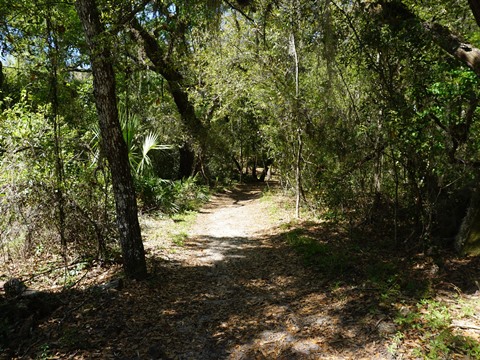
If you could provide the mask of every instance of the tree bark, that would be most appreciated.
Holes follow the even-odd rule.
[[[295,38],[295,36],[292,32],[290,39],[290,44],[289,53],[293,56],[294,60],[295,78],[295,102],[294,115],[297,125],[297,140],[298,150],[296,155],[295,172],[295,176],[296,184],[295,188],[296,196],[295,216],[298,220],[300,217],[300,210],[301,200],[302,184],[301,186],[302,178],[301,168],[302,162],[302,152],[303,148],[302,133],[300,121],[299,108],[300,110],[299,101],[299,62]]]
[[[471,10],[476,20],[478,26],[480,27],[480,4],[479,0],[468,0]]]
[[[0,101],[4,100],[3,99],[3,88],[4,80],[3,69],[3,65],[1,61],[0,62]]]
[[[196,115],[193,104],[189,101],[187,92],[183,85],[184,77],[174,66],[165,59],[165,55],[163,50],[160,46],[155,38],[146,30],[142,26],[135,17],[130,21],[133,36],[143,47],[147,56],[154,66],[153,70],[165,78],[168,83],[169,89],[179,112],[183,122],[191,134],[199,142],[203,149],[207,136],[207,129]]]
[[[92,69],[95,99],[102,139],[101,144],[109,164],[112,177],[113,190],[116,204],[117,223],[122,250],[124,271],[127,277],[137,279],[145,278],[147,274],[144,250],[138,219],[137,206],[134,187],[128,160],[128,151],[122,133],[119,121],[116,97],[116,88],[115,75],[112,63],[112,58],[107,41],[103,24],[102,24],[95,0],[77,0],[75,4],[76,9],[83,26],[89,50]]]
[[[162,48],[154,37],[140,24],[136,18],[132,18],[130,22],[132,35],[141,45],[144,49],[147,56],[154,66],[152,70],[161,75],[167,81],[169,90],[172,96],[183,123],[187,129],[188,133],[197,141],[200,146],[200,151],[205,153],[208,134],[207,129],[197,116],[193,105],[189,99],[184,84],[184,77],[171,63],[166,60],[164,52]],[[179,177],[187,177],[192,175],[195,171],[195,154],[191,144],[187,144],[188,149],[188,154],[181,149],[181,158],[180,156],[181,167],[179,173]],[[182,155],[189,155],[183,158]],[[189,168],[185,167],[192,166]]]
[[[178,177],[180,180],[192,176],[194,168],[195,162],[195,153],[188,141],[187,140],[179,150],[180,155],[179,158],[180,161],[178,173]]]
[[[60,126],[58,122],[58,110],[59,106],[58,95],[58,68],[57,70],[59,49],[56,34],[52,31],[51,19],[47,19],[47,36],[48,50],[49,66],[50,88],[50,92],[49,96],[51,104],[51,111],[50,118],[53,128],[55,163],[55,175],[56,179],[55,194],[57,204],[58,223],[58,227],[61,244],[65,252],[67,245],[67,240],[65,234],[65,222],[66,218],[65,209],[65,201],[63,193],[64,183],[64,166],[62,157]]]
[[[0,91],[2,90],[3,84],[3,65],[1,61],[0,62]]]
[[[478,189],[475,189],[475,192],[471,200],[471,202],[455,240],[455,246],[458,252],[477,256],[480,254],[480,205]],[[478,0],[468,0],[469,4],[478,26],[480,26],[480,4]],[[472,121],[475,110],[478,105],[478,99],[473,99],[470,105],[471,105],[467,113],[466,127],[468,131]]]

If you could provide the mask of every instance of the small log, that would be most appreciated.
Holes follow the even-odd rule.
[[[123,287],[123,279],[115,279],[113,280],[112,280],[107,283],[100,285],[96,286],[96,288],[103,291],[116,290],[121,290]]]
[[[480,326],[473,325],[466,323],[458,321],[453,321],[451,325],[451,327],[455,327],[464,329],[471,330],[480,331]]]

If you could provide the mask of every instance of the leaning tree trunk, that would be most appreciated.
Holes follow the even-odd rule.
[[[459,231],[455,239],[455,247],[458,252],[465,255],[480,255],[480,195],[478,190],[475,191],[466,214],[463,220]]]
[[[373,6],[371,15],[377,15],[383,21],[388,24],[395,30],[405,30],[409,26],[416,25],[417,29],[421,29],[426,38],[429,38],[438,46],[475,72],[480,78],[480,49],[464,41],[452,32],[446,27],[438,23],[429,22],[421,19],[409,9],[406,5],[401,2],[393,2],[383,0],[376,3],[377,6]],[[480,6],[476,5],[471,7],[473,13],[478,21],[480,20]],[[471,4],[476,1],[471,0]]]
[[[192,144],[188,144],[184,149],[190,153],[183,153],[188,156],[197,155],[200,157],[205,155],[209,136],[207,127],[202,122],[195,112],[194,105],[188,97],[187,86],[185,78],[172,61],[168,59],[163,49],[159,44],[156,38],[145,29],[136,18],[130,20],[131,29],[131,33],[136,42],[142,46],[146,55],[153,64],[152,70],[160,75],[167,81],[168,87],[184,125],[189,134],[197,142],[200,147],[200,154],[195,154]],[[190,176],[194,172],[195,161],[189,162],[190,159],[185,158],[181,158],[183,168],[181,170],[180,176],[185,177],[185,175]],[[188,165],[192,165],[190,169],[184,167]]]
[[[3,70],[3,65],[1,61],[0,62],[0,101],[4,100],[3,99],[3,85],[4,81]]]
[[[437,23],[433,23],[424,21],[415,15],[406,5],[401,2],[383,1],[377,1],[377,7],[372,7],[383,20],[394,28],[400,29],[399,24],[411,26],[412,23],[416,23],[423,31],[424,35],[429,38],[438,46],[475,72],[475,73],[480,78],[480,49],[470,44],[465,42],[458,36],[453,33],[446,27]],[[480,209],[479,190],[475,189],[476,193],[472,199],[466,215],[463,221],[459,232],[455,240],[455,246],[458,251],[465,254],[480,254]],[[468,0],[469,5],[477,23],[480,27],[480,3],[476,0]],[[472,121],[474,112],[478,104],[477,99],[472,99],[469,112],[468,110],[465,126],[467,132]],[[454,146],[452,149],[450,157],[452,162],[456,163],[455,155],[455,151],[458,146],[458,139],[453,138]],[[466,140],[467,133],[465,133],[462,139]]]
[[[480,255],[480,195],[478,190],[476,188],[466,215],[463,220],[460,230],[455,239],[455,247],[459,253],[473,255]],[[480,3],[476,0],[469,0],[469,5],[478,25],[480,26]],[[472,110],[472,115],[478,104],[477,100]],[[480,63],[479,59],[476,63]],[[479,72],[476,73],[480,76]]]
[[[90,59],[92,68],[95,99],[102,140],[101,145],[108,161],[112,177],[112,182],[116,205],[117,222],[122,250],[125,275],[130,278],[141,279],[147,275],[144,249],[138,219],[135,191],[129,165],[127,147],[123,138],[118,116],[116,97],[115,73],[112,64],[112,58],[105,36],[105,32],[95,0],[77,0],[75,4],[77,12],[84,28],[86,39],[90,52]]]
[[[478,26],[480,27],[480,2],[477,0],[468,0],[469,5],[474,16],[476,20]]]
[[[179,165],[178,176],[177,174],[179,180],[192,176],[194,172],[195,158],[195,153],[189,141],[185,141],[183,145],[179,150],[180,155],[179,158]]]
[[[0,62],[0,91],[2,90],[3,84],[3,65],[1,61]]]

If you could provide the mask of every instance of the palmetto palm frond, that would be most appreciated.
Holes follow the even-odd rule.
[[[91,131],[93,135],[89,143],[89,146],[93,154],[93,157],[91,165],[92,167],[99,163],[100,159],[101,152],[100,149],[100,141],[101,137],[100,130],[98,123],[95,123],[91,125],[90,130]]]
[[[148,155],[151,150],[167,150],[173,147],[169,145],[158,144],[159,135],[154,132],[148,132],[143,141],[142,150],[142,157],[136,168],[137,174],[142,174],[146,166],[151,166],[151,160]]]
[[[151,131],[147,133],[140,144],[141,123],[139,119],[136,115],[127,114],[127,111],[121,111],[119,115],[119,121],[122,129],[123,137],[127,146],[128,152],[128,157],[131,169],[138,175],[142,175],[147,167],[151,166],[151,159],[149,156],[150,151],[155,150],[163,150],[172,149],[174,146],[160,144],[158,143],[159,139],[158,133]],[[98,124],[94,124],[91,128],[93,135],[91,142],[91,147],[94,154],[92,162],[94,164],[98,162],[100,158],[100,142],[101,136]]]

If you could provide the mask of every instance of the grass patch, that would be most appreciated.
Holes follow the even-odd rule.
[[[190,227],[195,221],[198,213],[199,212],[190,210],[180,214],[173,215],[171,218],[174,221],[176,229],[180,228],[183,229]]]
[[[403,329],[394,336],[388,349],[391,354],[395,355],[401,347],[401,343],[408,333],[410,338],[413,332],[417,334],[417,347],[411,351],[411,356],[416,358],[429,359],[447,359],[456,354],[460,354],[467,358],[475,359],[480,358],[480,344],[477,339],[472,338],[456,332],[452,326],[452,320],[456,317],[451,305],[445,303],[434,299],[422,299],[411,311],[399,313],[394,321]]]
[[[193,210],[169,216],[160,213],[154,214],[144,214],[140,220],[142,227],[142,233],[145,239],[145,243],[148,248],[170,252],[177,252],[180,247],[184,247],[188,238],[189,231],[195,222],[198,214],[199,213]]]
[[[264,190],[260,199],[261,202],[268,205],[268,215],[271,220],[276,221],[285,221],[285,219],[291,218],[294,213],[294,208],[289,198],[282,196],[279,191],[275,189],[269,190]],[[296,223],[299,221],[292,221],[281,224],[291,224]]]
[[[185,246],[185,243],[188,238],[188,231],[195,222],[198,213],[195,211],[188,211],[183,213],[174,215],[170,218],[174,221],[170,225],[167,230],[168,236],[171,240],[173,244],[179,247]]]
[[[465,318],[475,316],[476,312],[476,305],[478,308],[478,303],[474,304],[471,300],[469,301],[464,300],[459,298],[458,303],[459,308],[460,306],[459,313],[460,317]]]
[[[353,264],[352,262],[352,258],[348,252],[330,244],[319,241],[310,235],[304,233],[303,229],[293,229],[285,234],[286,241],[293,249],[302,256],[306,264],[313,267],[321,272],[329,274],[342,274],[351,269]]]
[[[173,223],[170,229],[169,229],[171,234],[172,234],[188,233],[188,230],[192,227],[196,220],[198,213],[197,211],[187,211],[187,212],[180,214],[179,214],[172,216]]]
[[[383,261],[379,260],[379,261],[372,262],[368,264],[366,270],[369,280],[375,283],[391,283],[395,281],[399,277],[397,266],[391,262]]]
[[[188,234],[184,232],[179,232],[181,233],[173,234],[172,237],[172,241],[176,246],[183,247],[185,244],[186,239],[187,241],[188,235]]]

